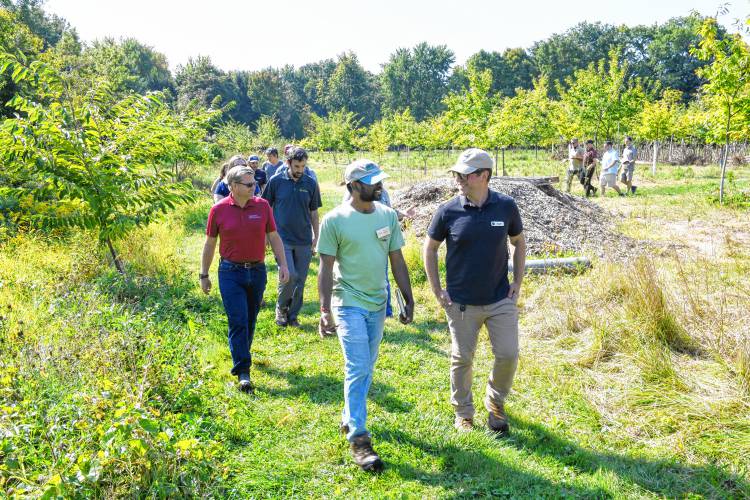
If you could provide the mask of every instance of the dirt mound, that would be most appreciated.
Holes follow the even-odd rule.
[[[636,252],[637,244],[634,240],[613,232],[613,218],[600,206],[584,198],[563,193],[548,184],[540,184],[519,180],[505,180],[501,178],[492,178],[490,188],[511,197],[516,201],[522,216],[529,255],[553,255],[570,253],[619,259]],[[403,210],[413,206],[417,214],[412,223],[412,228],[418,237],[423,237],[438,205],[459,194],[453,179],[446,178],[421,182],[392,194],[393,206]]]

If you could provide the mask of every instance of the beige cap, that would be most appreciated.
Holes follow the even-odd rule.
[[[494,163],[490,155],[484,150],[477,148],[469,148],[460,155],[455,165],[448,170],[453,171],[463,174],[469,174],[478,170],[487,169],[492,170],[494,167]]]
[[[358,181],[370,185],[376,184],[389,176],[389,175],[383,172],[377,164],[370,160],[365,159],[361,159],[355,161],[348,165],[345,171],[345,181],[347,184],[353,181]]]

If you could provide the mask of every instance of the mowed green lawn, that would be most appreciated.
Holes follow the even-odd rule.
[[[317,337],[317,262],[310,268],[300,329],[275,326],[276,265],[269,265],[268,306],[261,311],[253,346],[254,395],[237,392],[226,340],[226,322],[212,265],[213,293],[205,298],[198,288],[197,277],[208,196],[120,243],[131,274],[125,281],[106,267],[103,254],[86,235],[26,236],[0,246],[0,318],[2,382],[0,486],[7,495],[54,493],[70,496],[152,496],[418,498],[509,497],[750,497],[750,352],[742,359],[742,319],[748,312],[745,278],[750,270],[750,245],[739,237],[723,245],[715,256],[696,253],[689,245],[626,264],[595,260],[593,270],[581,276],[558,275],[527,277],[521,297],[521,359],[514,390],[507,403],[512,435],[499,440],[481,427],[468,434],[456,434],[449,399],[449,336],[443,314],[425,284],[418,241],[410,236],[405,252],[417,298],[415,322],[407,327],[388,319],[370,396],[368,425],[387,468],[380,476],[363,473],[353,464],[338,426],[343,399],[341,350],[336,339]],[[631,236],[674,243],[685,234],[675,236],[667,229],[683,220],[736,222],[739,234],[748,233],[747,208],[719,208],[709,200],[715,175],[686,180],[670,172],[643,181],[637,197],[602,201],[621,217],[620,229]],[[481,402],[492,355],[484,331],[476,352],[474,390],[479,423],[487,418]],[[342,167],[320,166],[325,212],[340,201],[344,188],[336,183]],[[748,187],[745,169],[734,183]]]

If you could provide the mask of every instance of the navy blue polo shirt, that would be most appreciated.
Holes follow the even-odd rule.
[[[305,174],[296,182],[289,177],[285,171],[272,177],[269,181],[262,195],[269,203],[273,209],[275,219],[279,233],[284,243],[288,245],[312,245],[312,225],[310,212],[316,210],[322,206],[321,196],[317,182],[311,177]]]
[[[458,196],[441,205],[435,213],[428,229],[428,236],[437,242],[447,240],[446,269],[447,290],[453,302],[464,305],[488,305],[506,298],[509,290],[508,269],[508,253],[507,236],[516,236],[522,232],[523,228],[519,210],[513,199],[490,189],[488,197],[482,207],[476,207],[463,196]]]

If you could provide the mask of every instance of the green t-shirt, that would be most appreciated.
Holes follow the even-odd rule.
[[[334,257],[332,305],[360,307],[370,311],[377,311],[383,309],[386,303],[386,269],[389,252],[400,249],[404,245],[404,241],[396,212],[392,209],[380,203],[374,203],[374,211],[366,215],[355,210],[348,201],[328,212],[322,220],[317,248],[317,252]]]

